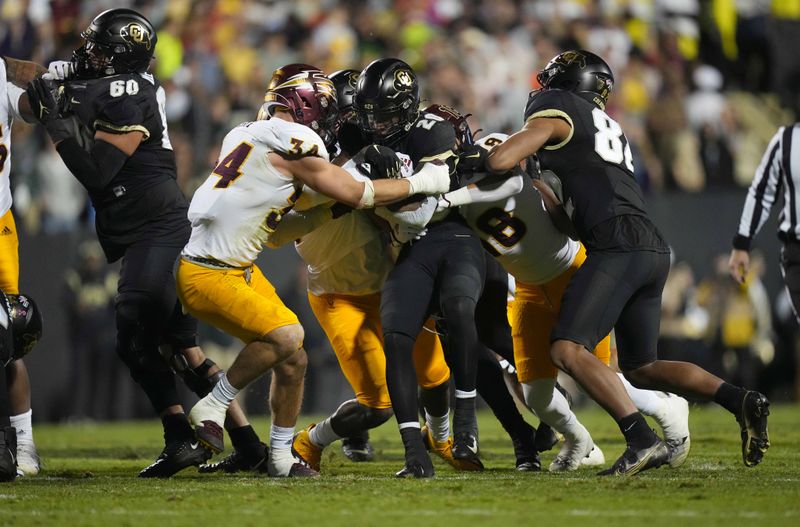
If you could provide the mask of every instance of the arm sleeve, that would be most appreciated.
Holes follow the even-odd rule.
[[[738,231],[733,241],[733,248],[741,250],[749,250],[752,239],[759,231],[768,218],[771,208],[775,201],[780,185],[781,162],[783,146],[783,136],[786,132],[785,128],[781,127],[770,142],[758,167],[748,192],[740,219]]]
[[[483,203],[503,200],[517,194],[522,191],[524,183],[524,178],[520,173],[509,178],[501,179],[495,179],[491,181],[480,181],[455,190],[444,195],[443,199],[449,203],[448,207],[455,207],[472,203]]]
[[[74,137],[69,137],[58,144],[56,149],[67,167],[87,190],[94,191],[102,190],[109,184],[126,163],[128,156],[113,145],[105,141],[95,141],[90,151],[84,150],[79,144]]]
[[[281,219],[276,230],[269,234],[267,241],[267,246],[271,248],[277,248],[300,238],[308,234],[332,219],[331,208],[327,205],[321,205],[304,211],[300,211],[292,210]]]

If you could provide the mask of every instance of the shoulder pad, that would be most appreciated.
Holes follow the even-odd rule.
[[[434,158],[455,150],[456,140],[456,134],[451,124],[440,117],[430,114],[423,114],[414,124],[407,139],[405,152],[415,164],[428,158]]]
[[[534,93],[529,97],[525,112],[525,120],[526,122],[533,117],[547,117],[550,112],[555,116],[559,114],[569,114],[570,108],[572,108],[572,97],[575,95],[564,90],[553,89],[549,90],[544,90]]]
[[[320,136],[309,127],[280,119],[275,118],[266,120],[255,121],[241,126],[246,126],[255,139],[264,143],[270,150],[283,153],[293,157],[299,157],[314,156],[329,160],[328,152]]]

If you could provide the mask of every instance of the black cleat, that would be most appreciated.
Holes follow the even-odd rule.
[[[468,462],[479,467],[478,470],[484,470],[483,465],[478,455],[479,450],[477,440],[473,433],[467,431],[463,432],[458,432],[454,435],[452,451],[453,458],[458,461],[460,460]]]
[[[210,452],[196,440],[184,439],[167,444],[155,462],[144,469],[138,474],[138,477],[147,478],[168,478],[187,467],[192,466],[198,466],[206,462],[211,456]]]
[[[538,430],[531,428],[530,432],[518,437],[513,437],[512,442],[516,458],[516,471],[533,471],[537,472],[541,470],[541,462],[537,451],[535,438],[538,434]]]
[[[405,466],[394,475],[398,478],[415,478],[419,479],[426,478],[433,478],[435,474],[434,468],[429,456],[427,454],[419,459],[406,460]]]
[[[537,452],[543,452],[551,450],[559,441],[558,435],[550,426],[543,422],[542,421],[536,431],[535,440],[535,448]]]
[[[605,476],[631,476],[647,469],[656,468],[668,463],[671,454],[669,446],[659,438],[654,444],[649,447],[642,449],[634,449],[629,445],[617,461],[609,468],[598,473],[598,475]]]
[[[16,461],[17,443],[17,436],[15,427],[8,426],[0,430],[0,482],[9,482],[14,480],[17,476],[17,465]]]
[[[257,451],[247,454],[239,450],[234,450],[234,452],[218,462],[200,465],[197,472],[204,473],[213,473],[218,472],[231,473],[248,472],[267,473],[267,464],[269,451],[267,445],[261,442]]]
[[[743,401],[741,414],[737,418],[741,428],[743,463],[750,468],[759,464],[770,445],[767,426],[767,418],[769,414],[769,400],[762,394],[755,391],[747,391]]]
[[[374,451],[372,445],[370,444],[368,435],[365,433],[363,436],[361,435],[343,438],[341,442],[342,453],[351,461],[356,462],[369,462],[374,460]]]

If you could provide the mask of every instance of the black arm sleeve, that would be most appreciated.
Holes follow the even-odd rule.
[[[90,152],[85,151],[78,143],[74,137],[69,137],[58,144],[56,148],[65,164],[73,174],[83,185],[88,191],[99,191],[106,187],[123,167],[128,158],[126,154],[113,145],[103,140],[96,140]]]

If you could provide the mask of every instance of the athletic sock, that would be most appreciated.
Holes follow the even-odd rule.
[[[190,424],[186,413],[167,414],[161,418],[163,426],[165,443],[168,444],[173,442],[186,440],[194,438],[194,431]]]
[[[28,411],[18,415],[10,416],[10,425],[16,429],[18,444],[23,443],[33,444],[32,421],[32,411],[30,408]],[[0,374],[4,374],[1,371]]]
[[[568,439],[573,441],[589,433],[579,421],[570,408],[568,400],[555,386],[555,379],[537,379],[522,384],[525,401],[529,408],[545,423]]]
[[[442,416],[433,416],[426,411],[425,416],[426,424],[434,440],[439,443],[446,442],[449,438],[451,434],[450,428],[449,411],[448,411]]]
[[[272,423],[270,430],[270,446],[271,451],[280,451],[278,450],[290,451],[293,441],[295,427],[279,427]]]
[[[482,354],[478,362],[477,392],[490,408],[501,425],[512,438],[528,436],[533,428],[525,421],[511,395],[505,382],[500,364],[493,354],[485,348],[486,353]]]
[[[420,432],[420,426],[418,422],[406,422],[404,423],[399,423],[400,432],[405,451],[405,456],[406,460],[411,459],[418,459],[422,456],[427,456]]]
[[[668,408],[667,400],[658,396],[653,390],[645,390],[634,387],[624,376],[622,373],[618,374],[629,396],[637,408],[642,414],[650,416],[655,416],[663,414]]]
[[[250,450],[260,446],[260,439],[251,425],[248,424],[240,427],[229,429],[228,432],[232,444],[235,450],[242,452],[249,452]]]
[[[635,412],[617,421],[619,427],[625,437],[627,444],[634,448],[647,448],[653,445],[658,439],[652,429],[650,429],[643,415],[639,412]]]
[[[227,374],[224,374],[214,386],[211,392],[211,396],[226,407],[230,405],[235,398],[239,391],[239,390],[231,385],[227,378]]]
[[[723,382],[714,395],[714,401],[736,416],[739,417],[747,390],[743,388],[724,382]]]
[[[335,433],[331,424],[332,417],[328,417],[323,421],[319,423],[310,430],[309,437],[313,444],[321,448],[324,448],[340,438],[342,437]]]
[[[475,406],[476,402],[476,390],[468,391],[463,391],[455,389],[455,408],[453,420],[453,433],[470,432],[476,437],[478,430]]]

